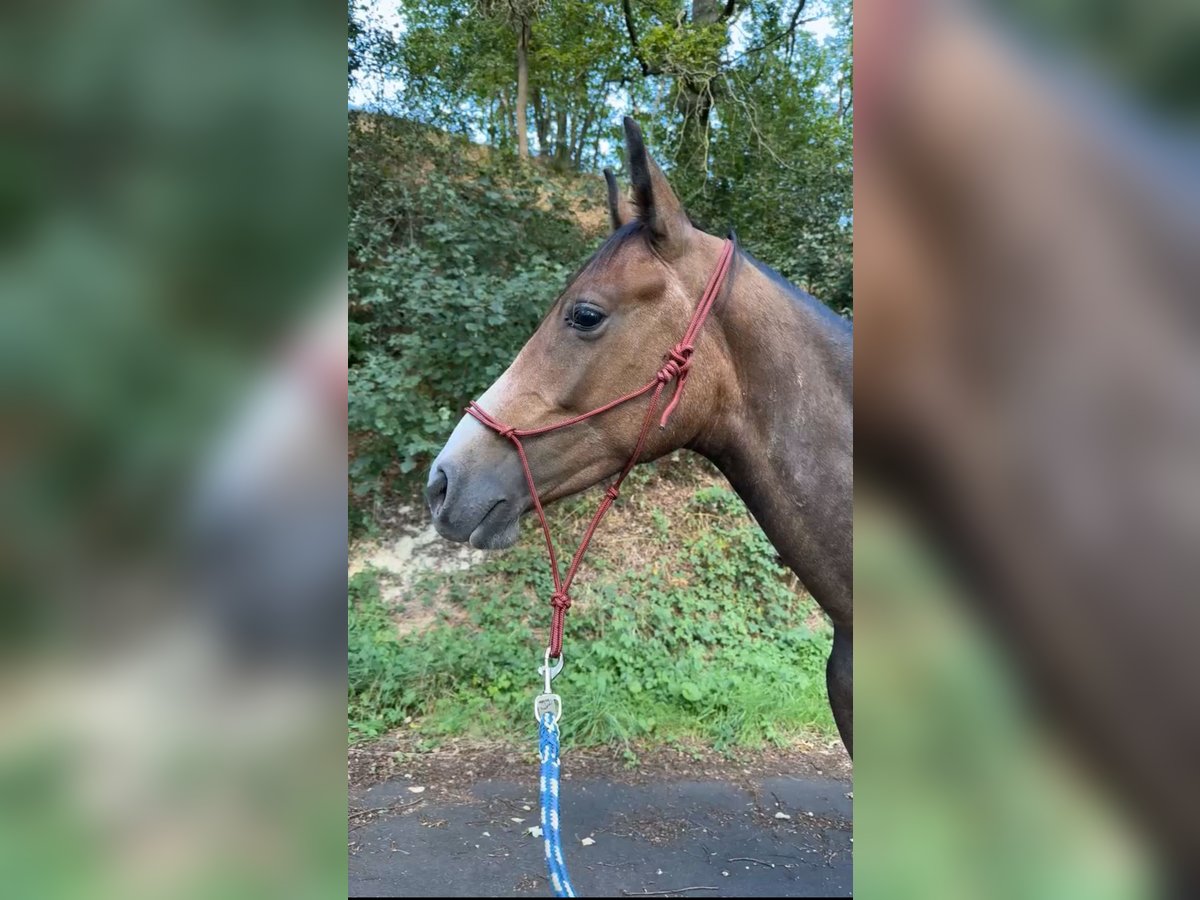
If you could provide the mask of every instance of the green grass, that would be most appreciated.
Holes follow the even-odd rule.
[[[645,539],[655,543],[654,561],[637,566],[600,554],[584,563],[595,575],[574,590],[564,645],[567,666],[553,684],[564,700],[564,741],[574,745],[661,743],[694,738],[721,749],[785,742],[797,736],[834,734],[822,675],[832,636],[827,625],[809,629],[813,600],[796,589],[768,541],[732,492],[716,486],[695,490],[672,523],[662,511],[643,514]],[[351,580],[349,595],[349,721],[352,740],[376,738],[414,718],[424,736],[520,737],[532,726],[531,700],[541,687],[536,672],[543,651],[548,620],[549,576],[533,523],[528,523],[517,547],[464,572],[426,577],[410,589],[415,598],[441,590],[455,618],[401,637],[381,599],[377,573],[364,571]],[[560,524],[584,508],[578,500],[555,509]]]

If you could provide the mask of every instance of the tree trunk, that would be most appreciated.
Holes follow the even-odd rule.
[[[596,110],[594,106],[589,106],[579,129],[573,153],[573,163],[576,170],[582,169],[582,157],[588,133],[592,124]]]
[[[512,111],[506,90],[501,90],[499,96],[499,100],[501,112],[499,133],[500,131],[499,146],[506,143],[513,130],[512,123]]]
[[[532,93],[532,98],[534,110],[535,128],[538,140],[538,152],[540,157],[547,157],[551,149],[549,143],[549,120],[543,102],[543,91],[538,87]]]
[[[707,79],[693,79],[681,77],[678,83],[677,100],[682,117],[682,132],[675,163],[693,179],[704,180],[707,151],[707,132],[713,103],[712,88]],[[722,0],[693,0],[691,14],[691,25],[702,26],[722,22],[731,10]],[[712,67],[719,65],[715,59]]]
[[[704,180],[707,155],[708,127],[712,106],[712,97],[707,83],[695,84],[683,79],[679,87],[679,101],[683,122],[676,165],[690,173],[691,177]]]
[[[518,24],[517,69],[516,125],[518,142],[518,154],[521,159],[529,159],[527,127],[528,83],[528,61],[527,56],[529,33],[530,29],[527,21],[523,20]]]
[[[692,24],[701,25],[710,24],[719,20],[722,16],[725,3],[721,0],[693,0],[691,18]]]
[[[560,170],[566,170],[568,163],[568,145],[569,137],[567,133],[567,123],[568,110],[565,102],[558,106],[556,113],[556,126],[554,160],[555,167]]]

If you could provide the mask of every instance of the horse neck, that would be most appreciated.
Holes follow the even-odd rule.
[[[691,446],[716,464],[745,503],[784,560],[836,622],[849,620],[852,571],[852,364],[851,333],[844,321],[814,299],[801,293],[745,255],[738,255],[727,292],[714,309],[716,331],[725,344],[728,369],[716,387],[716,413]]]

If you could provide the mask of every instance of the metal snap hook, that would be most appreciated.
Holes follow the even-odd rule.
[[[545,653],[543,665],[538,668],[538,672],[544,676],[544,691],[534,699],[534,705],[535,718],[541,725],[545,713],[549,712],[552,716],[552,723],[556,724],[561,715],[561,698],[556,694],[552,692],[552,679],[559,674],[563,666],[563,658],[561,654],[552,666],[550,659],[550,648],[548,647]]]
[[[557,676],[562,670],[564,662],[563,655],[560,653],[556,663],[552,666],[550,662],[550,647],[546,648],[544,660],[544,664],[538,668],[538,672],[544,675],[544,693],[549,694],[552,692],[551,683],[553,678]]]

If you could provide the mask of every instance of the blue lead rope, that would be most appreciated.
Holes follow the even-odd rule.
[[[541,763],[540,793],[541,799],[541,819],[547,868],[551,886],[556,897],[576,897],[569,879],[562,852],[559,813],[559,733],[554,713],[546,710],[539,721],[539,744]]]

